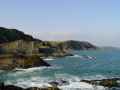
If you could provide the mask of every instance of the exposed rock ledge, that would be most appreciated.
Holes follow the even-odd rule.
[[[117,87],[120,89],[120,78],[111,78],[113,79],[109,79],[95,80],[83,80],[80,82],[84,82],[94,85],[98,85],[110,88]]]
[[[55,87],[50,87],[44,88],[32,87],[25,89],[17,86],[11,85],[6,85],[5,87],[4,83],[1,83],[0,86],[0,90],[61,90],[59,88]]]
[[[26,69],[27,68],[38,67],[43,66],[47,66],[47,67],[51,65],[49,64],[43,60],[38,56],[34,55],[28,55],[30,56],[24,55],[19,55],[15,56],[13,55],[9,55],[7,56],[0,56],[0,69],[5,70],[11,70],[15,68],[22,68]]]
[[[119,83],[120,78],[113,78],[111,79],[94,80],[82,80],[79,82],[83,82],[88,83],[95,86],[103,86],[107,88],[107,90],[110,90],[108,89],[113,90],[120,90],[120,81]],[[24,89],[26,88],[17,87],[19,86],[9,85],[4,85],[4,83],[0,83],[0,90],[60,90],[58,87],[58,85],[61,83],[54,81],[52,82],[48,83],[52,86],[43,88],[36,87],[32,87]],[[70,84],[66,81],[62,81],[63,86],[65,84]]]

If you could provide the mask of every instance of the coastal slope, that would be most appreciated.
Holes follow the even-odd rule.
[[[71,53],[72,50],[90,50],[90,49],[97,49],[98,47],[95,46],[96,46],[88,42],[85,42],[85,41],[75,41],[75,40],[68,40],[68,41],[44,41],[34,38],[33,36],[24,33],[24,32],[22,32],[16,29],[8,29],[8,28],[0,27],[0,64],[2,66],[2,65],[6,67],[8,65],[9,68],[9,65],[13,66],[13,67],[21,67],[24,68],[27,67],[27,68],[32,67],[32,64],[35,67],[35,65],[37,66],[51,66],[49,64],[46,63],[43,63],[44,61],[42,59],[39,59],[39,58],[43,58],[44,57],[44,58],[47,58],[47,57],[64,57],[65,56],[73,55]],[[36,65],[35,63],[36,60],[35,59],[38,59],[37,63],[40,60],[41,62],[39,62],[39,64]],[[34,59],[31,61],[31,59],[29,59],[29,55],[32,58],[34,57],[35,59]],[[15,66],[15,65],[11,65],[11,64],[14,64],[16,61],[18,65]],[[31,63],[28,64],[28,63],[25,63],[25,62],[30,60]],[[35,58],[35,57],[39,57],[39,58]],[[19,64],[18,62],[20,62]],[[10,57],[10,58],[7,58]],[[19,57],[19,60],[18,57]],[[21,62],[22,62],[22,65]]]

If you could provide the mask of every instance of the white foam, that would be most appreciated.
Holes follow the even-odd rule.
[[[42,60],[49,61],[56,60],[53,58],[45,58]]]
[[[58,86],[58,87],[63,90],[70,90],[68,89],[72,90],[79,89],[84,89],[82,88],[86,89],[84,88],[89,89],[93,89],[93,86],[89,84],[82,82],[73,82],[68,85],[60,86]]]
[[[13,85],[18,86],[24,88],[34,87],[43,88],[52,87],[50,84],[46,83],[35,82],[31,82],[27,81],[29,82],[20,82]]]
[[[48,67],[33,67],[31,68],[26,69],[18,68],[14,69],[17,71],[25,71],[30,72],[36,70],[42,70]]]
[[[62,90],[104,90],[106,89],[102,86],[97,86],[89,84],[84,82],[79,82],[82,81],[80,80],[84,78],[81,78],[80,78],[76,76],[67,74],[55,74],[56,77],[59,81],[59,79],[64,80],[69,82],[69,84],[60,86],[58,87]],[[86,78],[92,80],[92,79],[96,79],[101,78],[99,79],[104,78],[106,78],[104,76],[100,75],[95,75],[97,76],[93,76]]]
[[[15,82],[9,82],[5,83],[8,85],[13,85],[27,89],[26,88],[34,87],[43,88],[52,87],[52,85],[48,84],[48,81],[46,81],[50,79],[48,78],[42,78],[38,77],[34,77],[29,80],[19,79]],[[62,90],[105,90],[105,88],[101,86],[94,86],[90,84],[83,82],[76,81],[72,82],[72,81],[68,83],[70,84],[63,84],[58,86],[58,88],[60,88]]]
[[[3,73],[4,71],[5,70],[0,70],[0,73]]]
[[[97,80],[106,79],[107,77],[103,75],[97,75],[89,76],[91,75],[83,77],[81,78],[84,80]]]
[[[51,70],[59,69],[59,70],[63,68],[62,66],[54,65],[53,66],[46,68],[49,69],[53,69]]]
[[[67,56],[69,57],[78,58],[82,58],[82,56],[76,54],[72,56]]]
[[[63,73],[65,74],[55,74],[56,79],[62,79],[70,82],[74,82],[78,81],[78,83],[81,79],[78,77],[73,75],[67,74]]]
[[[90,84],[82,82],[73,82],[68,85],[60,86],[57,87],[63,90],[105,90],[105,88],[101,86],[94,86]]]
[[[80,78],[72,75],[66,74],[56,74],[55,76],[57,80],[64,80],[68,82],[67,84],[59,84],[58,89],[59,88],[62,90],[105,90],[105,88],[101,86],[95,86],[84,82],[80,82]],[[35,87],[42,88],[53,87],[48,83],[51,81],[56,81],[50,78],[52,77],[42,77],[38,76],[37,78],[36,76],[34,77],[35,76],[28,78],[30,79],[26,78],[28,79],[24,78],[20,78],[15,81],[16,82],[12,81],[14,82],[10,81],[6,82],[7,86],[8,84],[13,85],[20,87],[25,88]],[[59,83],[59,81],[57,82]]]
[[[59,66],[57,66],[53,65],[55,66],[45,67],[46,66],[42,67],[34,67],[26,69],[18,68],[17,68],[12,71],[17,71],[18,72],[22,71],[27,72],[32,72],[36,70],[43,71],[41,70],[48,69],[61,69],[63,67]]]
[[[40,72],[38,73],[43,72],[41,71],[45,69],[49,67],[34,67],[32,68],[25,69],[17,68],[12,71],[8,73],[7,74],[8,77],[13,76],[11,77],[16,77],[20,76],[27,75],[34,73],[34,71],[38,71]]]
[[[14,81],[10,80],[6,81],[5,84],[8,85],[13,85],[24,88],[36,87],[40,88],[44,88],[51,87],[51,85],[47,83],[49,80],[49,78],[45,77],[32,77],[28,79],[23,78],[15,80],[16,81],[12,80]]]

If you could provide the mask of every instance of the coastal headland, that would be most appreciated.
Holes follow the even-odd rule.
[[[8,69],[21,68],[27,68],[43,66],[51,66],[41,58],[52,57],[59,57],[70,56],[72,55],[71,51],[74,50],[84,50],[97,49],[98,47],[88,42],[84,41],[76,41],[72,40],[64,41],[43,41],[39,39],[37,39],[16,29],[10,29],[2,27],[0,27],[0,69],[4,69],[4,70]]]

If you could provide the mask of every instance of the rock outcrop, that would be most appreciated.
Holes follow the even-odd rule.
[[[71,40],[67,41],[65,41],[59,45],[64,48],[65,46],[66,49],[79,50],[87,50],[92,49],[96,49],[98,48],[94,45],[90,43],[85,41],[80,41]]]
[[[0,83],[0,90],[61,90],[57,87],[64,85],[69,85],[69,82],[64,80],[60,80],[62,81],[53,81],[48,83],[52,86],[48,87],[41,88],[37,87],[23,88],[17,86],[11,85],[4,85],[4,83]],[[92,87],[100,86],[104,86],[105,88],[105,90],[120,90],[120,81],[119,83],[120,79],[120,78],[111,78],[113,79],[109,79],[95,80],[83,80],[79,81],[82,82],[88,83],[92,85],[94,86]]]
[[[61,90],[59,88],[55,87],[48,87],[44,88],[34,87],[26,88],[22,88],[17,86],[11,85],[4,85],[4,83],[1,83],[0,86],[0,90]]]
[[[38,56],[32,55],[33,56],[19,55],[15,56],[9,55],[11,56],[0,56],[0,69],[5,70],[11,70],[15,68],[24,68],[25,69],[34,67],[47,66],[47,67],[51,65],[49,64],[43,60]]]
[[[110,88],[117,87],[119,87],[120,89],[120,78],[111,78],[113,79],[109,79],[95,80],[83,80],[80,82],[84,82],[94,85],[98,85]]]
[[[36,63],[32,63],[37,61],[35,60],[37,59],[32,59],[31,63],[29,65],[28,63],[30,59],[30,55],[34,56],[43,57],[58,57],[71,56],[71,50],[82,50],[97,49],[97,47],[96,46],[89,43],[90,42],[78,41],[71,40],[69,41],[61,41],[63,42],[57,41],[42,41],[24,33],[16,29],[11,29],[0,27],[0,60],[0,66],[3,65],[1,56],[5,56],[3,57],[8,59],[3,59],[5,60],[4,63],[5,65],[6,63],[10,65],[11,65],[11,69],[15,67],[21,67],[27,68],[37,66],[49,66],[49,64],[48,64],[42,60],[39,60],[39,63],[35,64]],[[11,55],[13,56],[14,54],[21,55],[21,54],[25,56],[26,57],[23,57],[28,59],[23,59],[22,57],[22,61],[20,58],[19,62],[23,61],[24,62],[28,62],[23,64],[18,63],[14,64],[12,63],[14,58],[7,58],[7,56]],[[18,57],[15,59],[19,59]],[[18,61],[19,60],[15,61],[18,62]],[[11,63],[8,63],[9,61]],[[6,65],[5,66],[6,68]]]
[[[27,34],[26,34],[23,32],[16,29],[10,29],[2,27],[0,27],[0,43],[13,42],[11,41],[22,40],[35,41],[40,41],[40,42],[42,41],[37,39],[35,38],[34,38],[31,36]]]

